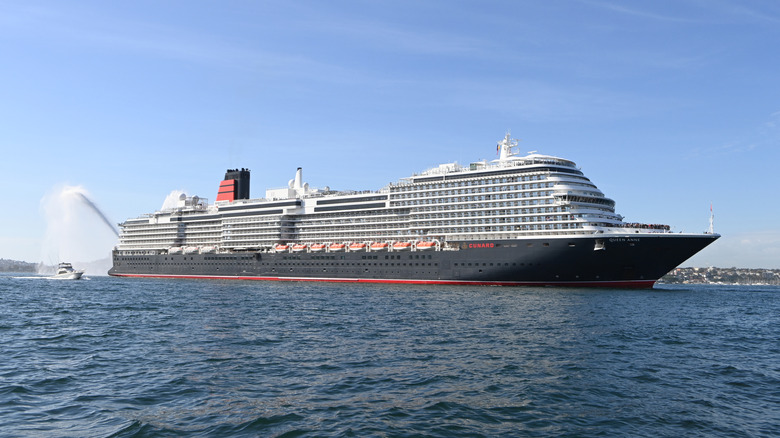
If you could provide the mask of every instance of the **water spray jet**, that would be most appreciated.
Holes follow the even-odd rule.
[[[79,268],[86,268],[88,273],[104,275],[111,266],[110,250],[117,242],[118,230],[90,198],[85,188],[78,186],[57,186],[41,199],[41,209],[46,220],[46,232],[42,247],[42,262],[50,266],[55,266],[60,262],[66,261],[72,263]]]
[[[75,195],[79,197],[94,213],[98,215],[110,230],[118,237],[119,233],[118,232],[105,215],[84,193],[80,192],[75,192]]]

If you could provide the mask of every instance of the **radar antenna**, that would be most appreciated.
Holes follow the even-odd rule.
[[[512,149],[518,146],[518,139],[511,139],[511,133],[507,132],[504,139],[503,139],[497,143],[497,151],[499,155],[499,160],[504,160],[516,155]]]

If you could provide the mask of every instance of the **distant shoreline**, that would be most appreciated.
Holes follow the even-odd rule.
[[[669,284],[718,284],[741,285],[780,285],[780,269],[748,268],[720,268],[714,267],[702,268],[687,267],[675,269],[660,279],[658,283]]]
[[[27,273],[31,272],[33,273],[37,272],[38,264],[21,261],[12,260],[4,259],[0,259],[0,272],[22,272]]]

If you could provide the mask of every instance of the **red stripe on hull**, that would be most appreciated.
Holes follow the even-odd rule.
[[[599,287],[641,289],[652,288],[656,280],[630,280],[608,281],[576,282],[531,282],[509,281],[502,282],[496,281],[443,280],[382,279],[342,278],[315,278],[293,277],[274,277],[240,276],[192,275],[164,275],[142,274],[110,274],[119,277],[150,278],[208,279],[215,280],[240,280],[263,281],[296,281],[319,282],[352,283],[414,284],[437,285],[465,285],[488,286],[543,286],[566,287]]]

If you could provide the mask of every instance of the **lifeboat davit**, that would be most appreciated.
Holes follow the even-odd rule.
[[[319,252],[324,250],[326,246],[325,244],[313,244],[310,246],[310,250],[313,252]]]
[[[437,243],[436,241],[421,241],[417,242],[416,247],[419,250],[428,250],[433,249],[436,247]]]
[[[393,243],[393,249],[397,251],[402,250],[410,250],[412,246],[411,242],[397,242]]]
[[[364,243],[353,243],[349,245],[350,252],[351,251],[360,251],[365,249],[366,248],[366,244]]]
[[[290,246],[286,244],[278,244],[274,246],[274,249],[279,252],[287,251],[288,250]]]
[[[292,251],[295,252],[300,252],[306,250],[307,246],[306,244],[296,244],[292,246]]]
[[[387,250],[389,245],[385,242],[373,242],[375,243],[371,243],[370,248],[372,251],[376,251]]]
[[[344,251],[346,247],[346,245],[342,243],[334,243],[330,245],[329,246],[329,250],[332,251]]]

